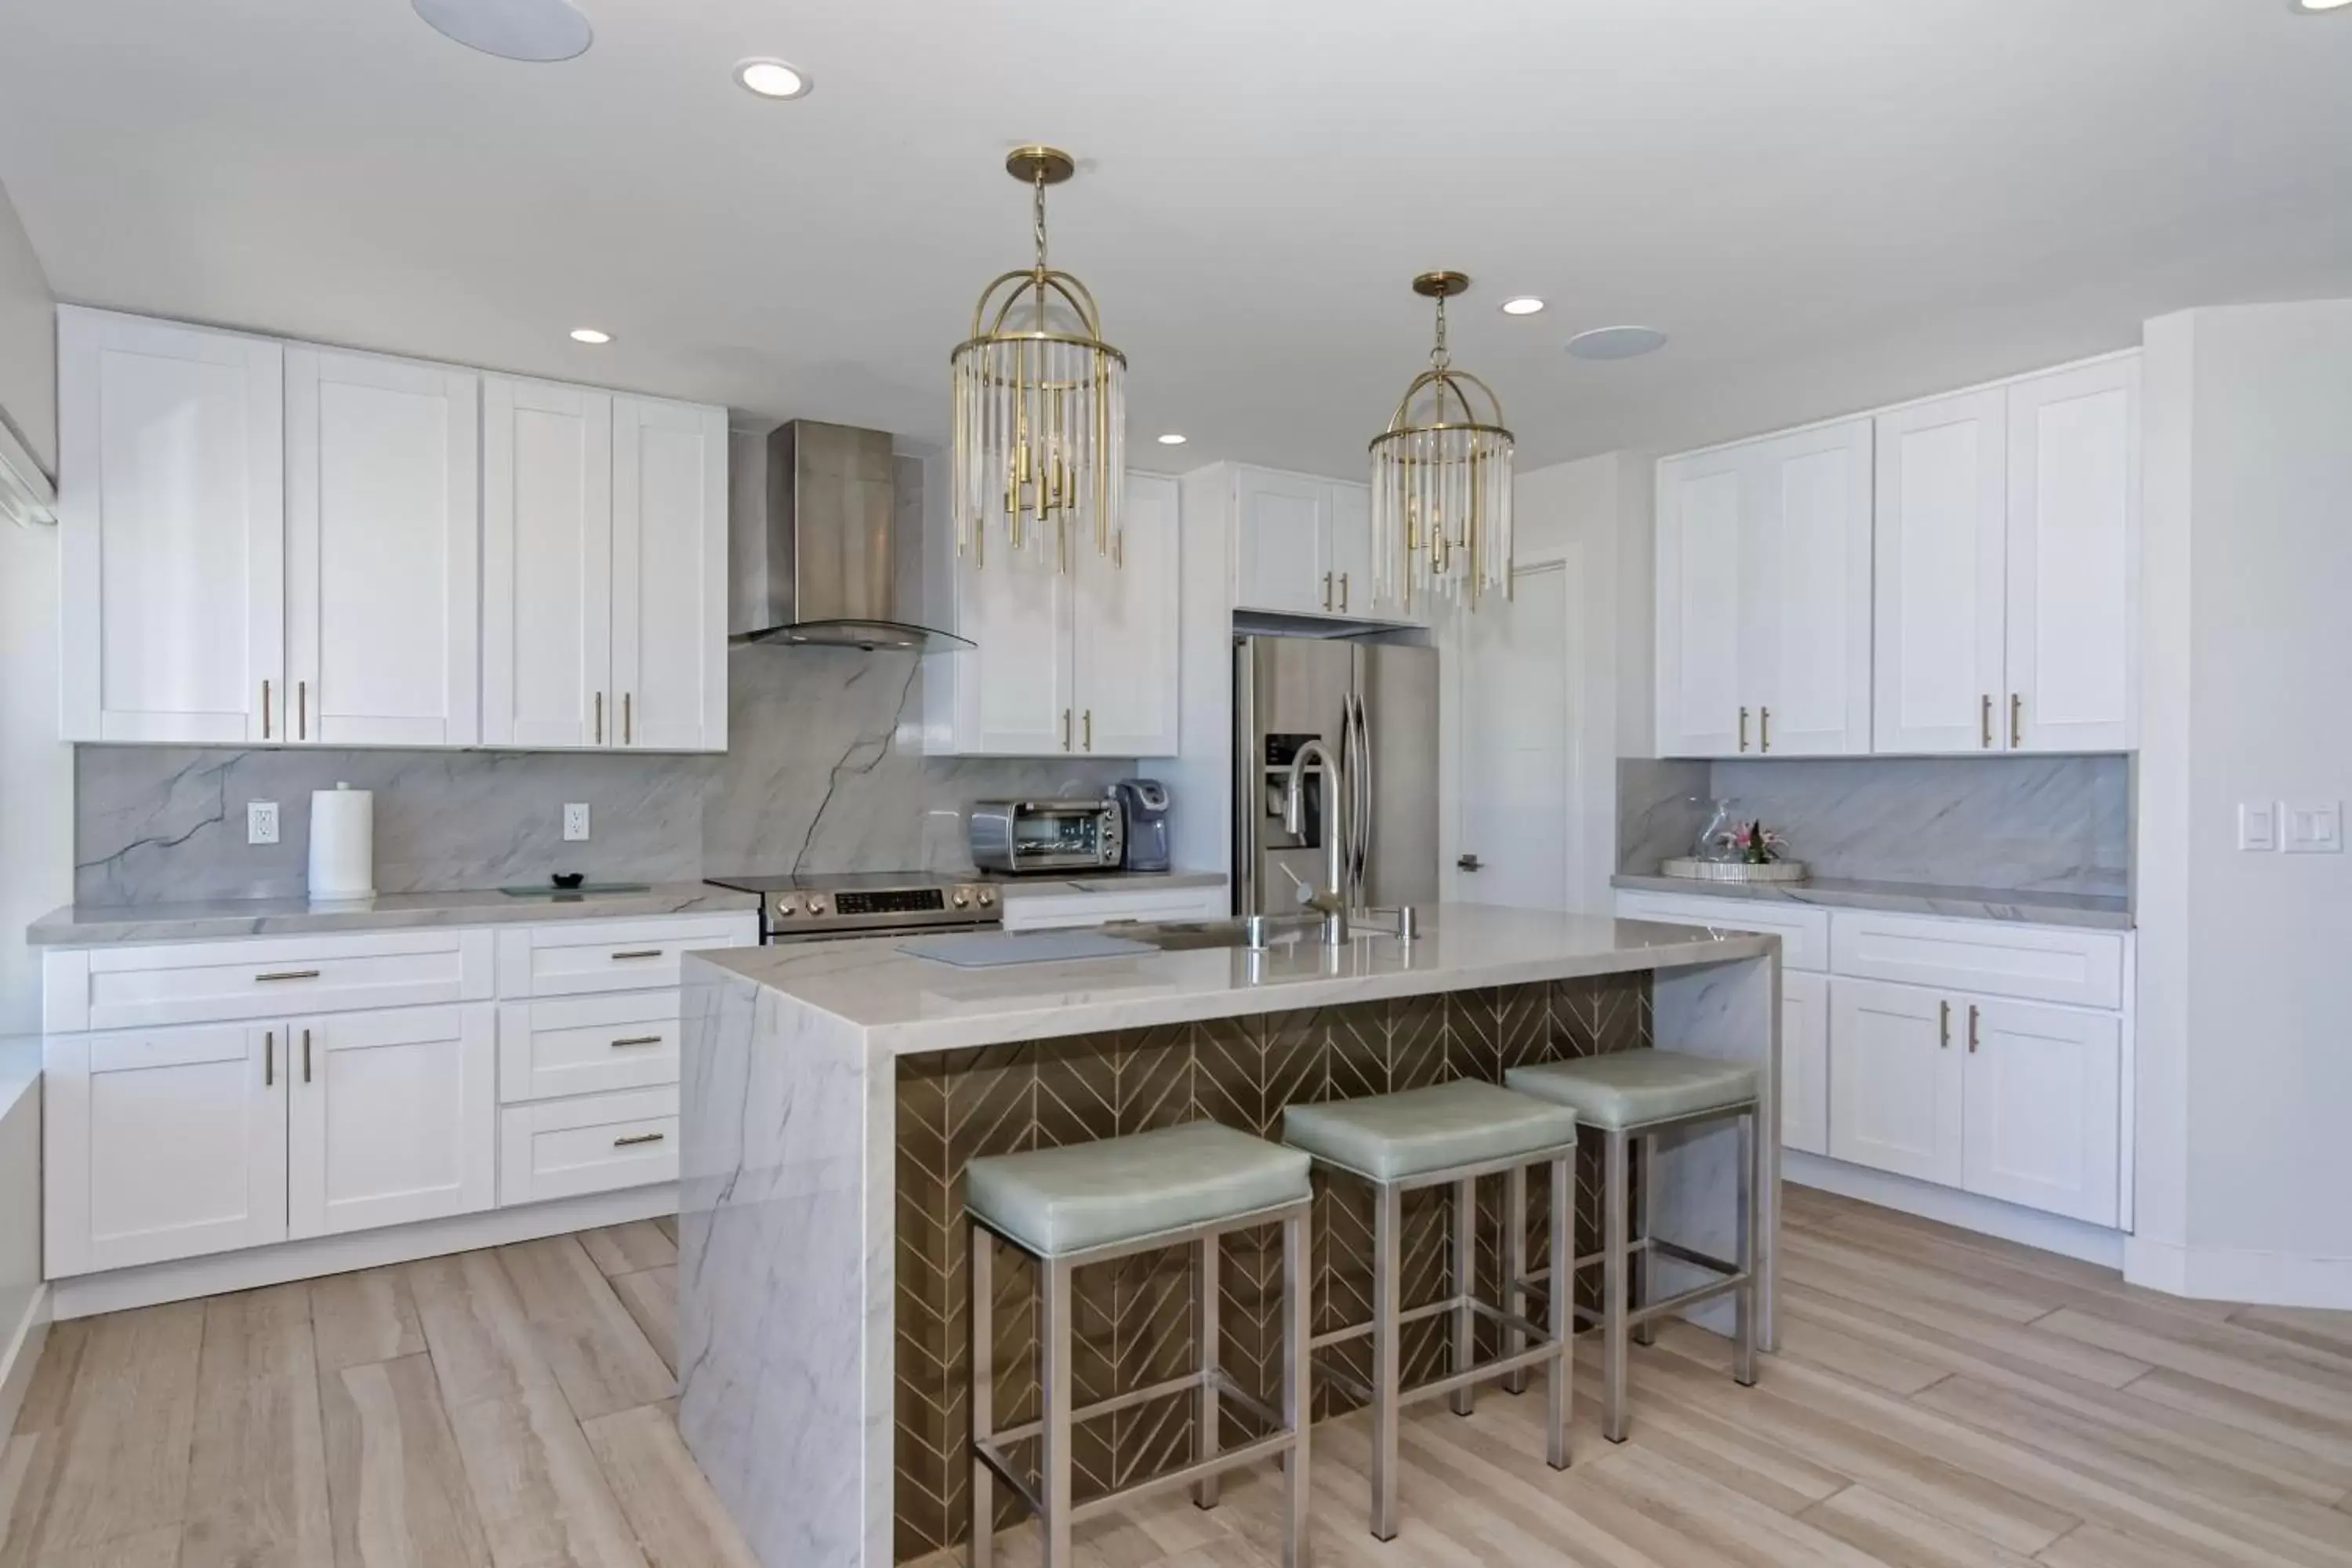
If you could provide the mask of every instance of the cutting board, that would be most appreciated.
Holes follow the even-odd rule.
[[[948,934],[910,939],[898,943],[898,951],[919,958],[964,968],[992,968],[1027,963],[1136,955],[1157,951],[1150,944],[1082,930],[1014,933]]]

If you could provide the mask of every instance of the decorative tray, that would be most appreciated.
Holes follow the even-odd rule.
[[[1764,864],[1704,861],[1689,858],[1671,858],[1662,861],[1661,875],[1695,880],[1727,883],[1794,883],[1807,880],[1810,868],[1801,861],[1780,861]]]

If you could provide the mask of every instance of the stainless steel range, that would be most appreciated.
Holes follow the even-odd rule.
[[[1002,908],[996,889],[987,883],[917,872],[790,877],[709,878],[713,885],[760,895],[762,942],[789,942],[993,927],[1002,923]]]

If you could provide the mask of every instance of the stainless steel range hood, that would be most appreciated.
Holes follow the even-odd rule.
[[[895,455],[891,437],[884,433],[810,421],[793,421],[763,435],[739,434],[730,439],[730,642],[938,651],[973,647],[967,639],[921,626],[921,465]],[[900,474],[916,493],[902,498]]]

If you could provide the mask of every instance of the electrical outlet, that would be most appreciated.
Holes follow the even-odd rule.
[[[572,803],[564,805],[562,819],[562,837],[565,841],[587,841],[590,837],[590,808],[588,803]]]
[[[279,809],[277,802],[247,802],[248,845],[274,845],[279,842]]]

